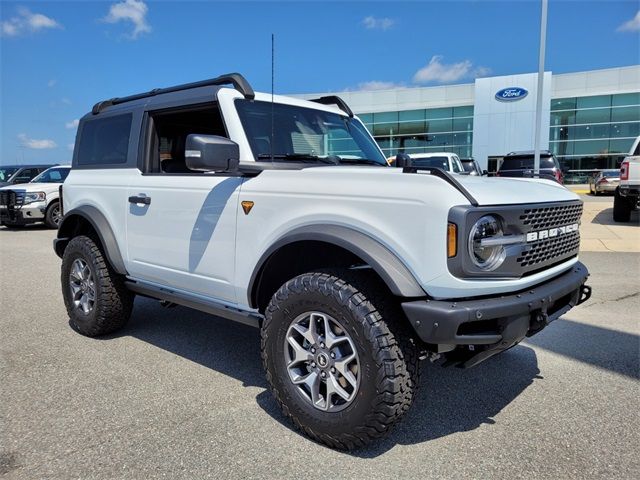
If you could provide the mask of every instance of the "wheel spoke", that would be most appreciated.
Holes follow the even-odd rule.
[[[80,305],[85,314],[89,312],[89,307],[88,298],[86,294],[83,294],[81,298],[80,299]]]
[[[348,366],[355,358],[355,353],[348,356],[339,360],[336,360],[334,364],[336,369],[345,379],[355,389],[357,385],[357,380],[356,378],[348,367]]]
[[[322,315],[316,314],[315,313],[310,315],[309,324],[310,335],[311,335],[313,339],[313,343],[319,343],[319,334],[317,330],[317,319],[322,319],[326,318]]]
[[[289,336],[287,338],[288,344],[292,347],[294,352],[294,356],[288,364],[288,367],[290,367],[313,359],[313,355],[308,351],[301,346],[293,337]]]
[[[334,393],[338,395],[345,400],[349,400],[350,396],[348,392],[347,392],[342,388],[333,374],[329,374],[326,384],[327,384],[327,403],[331,403],[331,398]]]
[[[299,324],[296,324],[292,327],[310,343],[308,344],[314,344],[316,340],[312,334],[310,328],[307,328]]]

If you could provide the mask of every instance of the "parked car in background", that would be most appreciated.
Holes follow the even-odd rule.
[[[631,147],[629,154],[623,161],[621,165],[619,186],[615,190],[614,196],[613,219],[617,222],[629,222],[632,210],[637,210],[640,206],[640,136],[638,136]]]
[[[495,176],[504,177],[520,177],[531,178],[534,174],[534,151],[521,151],[519,152],[511,152],[506,155]],[[554,180],[561,184],[564,184],[564,173],[558,161],[552,153],[548,151],[540,151],[540,177]]]
[[[59,188],[66,178],[71,168],[70,166],[55,166],[44,171],[28,183],[0,188],[0,224],[12,227],[22,226],[27,224],[43,222],[51,228],[57,228],[60,222],[62,212],[61,211],[59,196]]]
[[[471,175],[474,176],[479,176],[488,175],[488,172],[486,170],[482,170],[478,162],[472,158],[464,158],[460,159],[463,169]]]
[[[464,169],[458,155],[448,152],[434,152],[432,153],[423,153],[409,154],[413,166],[427,168],[439,168],[452,173],[463,173]]]
[[[53,165],[50,164],[48,165],[12,165],[0,166],[0,187],[25,183],[29,182],[38,175]]]
[[[588,178],[589,192],[593,195],[598,195],[602,193],[614,193],[620,182],[620,170],[615,169],[613,170],[603,170],[593,175]]]

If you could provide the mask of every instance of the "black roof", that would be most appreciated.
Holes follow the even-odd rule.
[[[528,150],[530,151],[518,151],[510,152],[505,156],[532,156],[536,153],[532,150]],[[541,156],[551,156],[553,155],[550,151],[546,150],[541,150],[540,153]]]

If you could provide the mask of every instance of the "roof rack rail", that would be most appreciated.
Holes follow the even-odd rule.
[[[347,113],[349,117],[355,117],[353,112],[343,99],[337,96],[331,95],[333,96],[326,96],[315,99],[311,99],[310,101],[326,105],[336,105],[342,110]]]
[[[99,102],[94,105],[92,109],[92,114],[96,115],[101,112],[104,108],[115,105],[161,94],[174,92],[207,86],[232,84],[236,90],[243,94],[246,99],[255,99],[255,94],[249,82],[239,73],[230,73],[211,79],[164,88],[157,88],[145,93],[137,94],[125,97],[118,97]]]

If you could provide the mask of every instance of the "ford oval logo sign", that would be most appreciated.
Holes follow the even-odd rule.
[[[498,101],[507,102],[522,100],[524,98],[528,95],[528,91],[526,89],[518,87],[510,87],[499,90],[495,95],[495,97]]]

